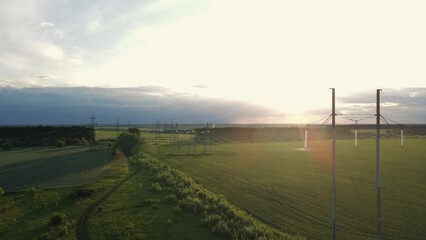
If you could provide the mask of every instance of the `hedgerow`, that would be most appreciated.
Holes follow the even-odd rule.
[[[233,205],[223,196],[212,193],[181,172],[170,167],[144,153],[139,153],[129,159],[130,163],[143,168],[151,173],[155,182],[155,188],[161,187],[161,189],[169,194],[165,199],[169,202],[177,202],[175,209],[178,214],[181,210],[200,215],[204,224],[215,234],[223,238],[230,239],[250,240],[253,239],[267,239],[271,240],[278,239],[286,239],[290,240],[297,239],[305,239],[298,236],[294,236],[277,230],[255,219],[247,213],[239,209]]]

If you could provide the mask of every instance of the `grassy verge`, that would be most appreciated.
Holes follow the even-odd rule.
[[[199,217],[191,213],[185,212],[175,206],[169,194],[157,185],[152,175],[148,169],[142,169],[139,173],[132,178],[111,195],[110,197],[100,204],[90,217],[88,227],[90,235],[90,239],[104,239],[108,240],[123,239],[181,239],[194,240],[198,239],[215,240],[221,239],[211,233],[207,227],[202,224]]]

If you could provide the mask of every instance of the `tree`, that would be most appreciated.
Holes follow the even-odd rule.
[[[57,146],[55,147],[61,148],[65,147],[66,143],[65,142],[61,140],[57,140],[55,144]]]
[[[141,132],[139,128],[136,128],[132,127],[134,128],[130,128],[129,127],[128,132],[131,133],[135,134],[139,136],[141,135]]]
[[[136,154],[140,149],[143,143],[143,141],[139,135],[125,132],[119,135],[117,139],[117,148],[119,148],[126,156],[130,156]]]
[[[0,187],[0,200],[5,193],[4,189]]]
[[[2,144],[2,149],[5,150],[10,150],[14,147],[13,146],[11,143],[7,142]]]

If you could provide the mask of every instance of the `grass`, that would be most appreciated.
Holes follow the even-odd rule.
[[[154,182],[149,171],[145,170],[131,179],[109,197],[92,216],[89,222],[89,229],[92,229],[91,234],[91,239],[188,239],[204,239],[208,240],[221,239],[211,234],[208,228],[203,225],[199,217],[193,214],[185,212],[176,212],[175,204],[165,201],[166,192],[156,192],[151,189]]]
[[[331,154],[329,141],[310,142],[310,150],[306,151],[300,148],[303,143],[297,142],[255,143],[236,143],[213,145],[213,155],[195,156],[183,156],[169,157],[166,153],[170,151],[169,146],[158,146],[156,156],[172,167],[179,169],[193,177],[212,191],[224,195],[237,206],[250,212],[259,219],[285,231],[306,236],[310,239],[322,239],[331,238]],[[399,148],[399,139],[385,139],[382,142],[381,163],[383,239],[426,239],[426,232],[424,225],[426,218],[425,186],[426,178],[426,139],[406,139],[404,148]],[[342,239],[376,239],[375,140],[359,140],[359,147],[355,149],[351,140],[340,140],[337,144],[337,238]]]
[[[36,189],[34,194],[29,194],[29,192],[23,192],[7,193],[0,201],[0,235],[2,239],[15,239],[19,240],[38,239],[41,235],[46,234],[50,235],[54,239],[76,239],[75,234],[75,225],[79,217],[83,211],[113,185],[125,176],[128,172],[127,161],[124,157],[119,155],[113,158],[107,165],[103,178],[92,183],[81,186],[83,188],[88,188],[94,191],[93,195],[82,198],[70,197],[75,190],[75,187],[70,187],[47,189]],[[65,215],[65,222],[55,227],[51,222],[52,217],[58,213]],[[64,226],[68,233],[64,234],[63,232]],[[112,158],[109,155],[108,159]]]
[[[105,166],[111,158],[111,148],[101,148],[96,151],[88,151],[88,147],[76,146],[62,148],[49,147],[27,148],[18,149],[11,151],[0,151],[0,184],[7,192],[23,190],[28,188],[37,186],[46,187],[69,186],[90,182],[103,176],[105,170]]]
[[[57,239],[72,240],[76,239],[76,223],[82,213],[113,186],[135,169],[129,169],[127,159],[121,154],[116,155],[111,161],[111,149],[98,150],[98,154],[106,153],[106,164],[101,178],[78,187],[61,187],[45,189],[35,188],[26,191],[10,192],[0,197],[0,238],[21,240],[34,239]],[[202,222],[200,216],[177,210],[176,205],[164,199],[167,194],[154,182],[152,174],[147,170],[136,175],[123,185],[95,210],[90,216],[88,229],[92,239],[205,239],[210,240],[221,239],[213,234]],[[56,175],[55,169],[60,172],[64,171],[57,162],[66,162],[72,159],[82,166],[85,164],[90,165],[90,158],[85,158],[86,154],[95,154],[95,152],[80,151],[76,148],[53,149],[45,148],[20,149],[14,152],[1,153],[8,157],[2,160],[2,166],[6,169],[14,164],[21,164],[22,166],[16,170],[24,169]],[[73,197],[77,189],[87,189],[94,194],[84,197]],[[27,182],[22,186],[33,186],[41,177],[41,173],[38,178],[34,178],[35,183],[31,184],[31,178],[25,178]],[[51,180],[50,184],[57,183],[56,178],[42,178],[44,180]],[[35,165],[34,161],[43,161]],[[154,185],[156,190],[152,190]]]
[[[89,222],[89,229],[92,229],[90,239],[208,239],[303,239],[305,238],[285,234],[260,223],[244,212],[234,207],[223,198],[210,192],[183,174],[168,167],[159,161],[152,158],[145,154],[139,154],[131,159],[131,163],[135,164],[141,171],[135,175],[98,207],[98,211],[93,214]],[[259,236],[268,236],[267,238]]]

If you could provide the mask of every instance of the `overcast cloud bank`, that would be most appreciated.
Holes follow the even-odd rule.
[[[206,122],[227,123],[238,123],[267,122],[273,119],[283,118],[283,114],[267,107],[235,101],[205,98],[200,96],[184,93],[177,93],[161,87],[150,86],[137,88],[89,88],[85,87],[73,88],[16,88],[4,87],[0,88],[0,125],[19,124],[81,124],[88,123],[92,112],[96,115],[99,123],[114,123],[118,117],[123,124],[131,123],[153,123],[158,119],[169,122],[171,118],[180,123],[202,123]]]

